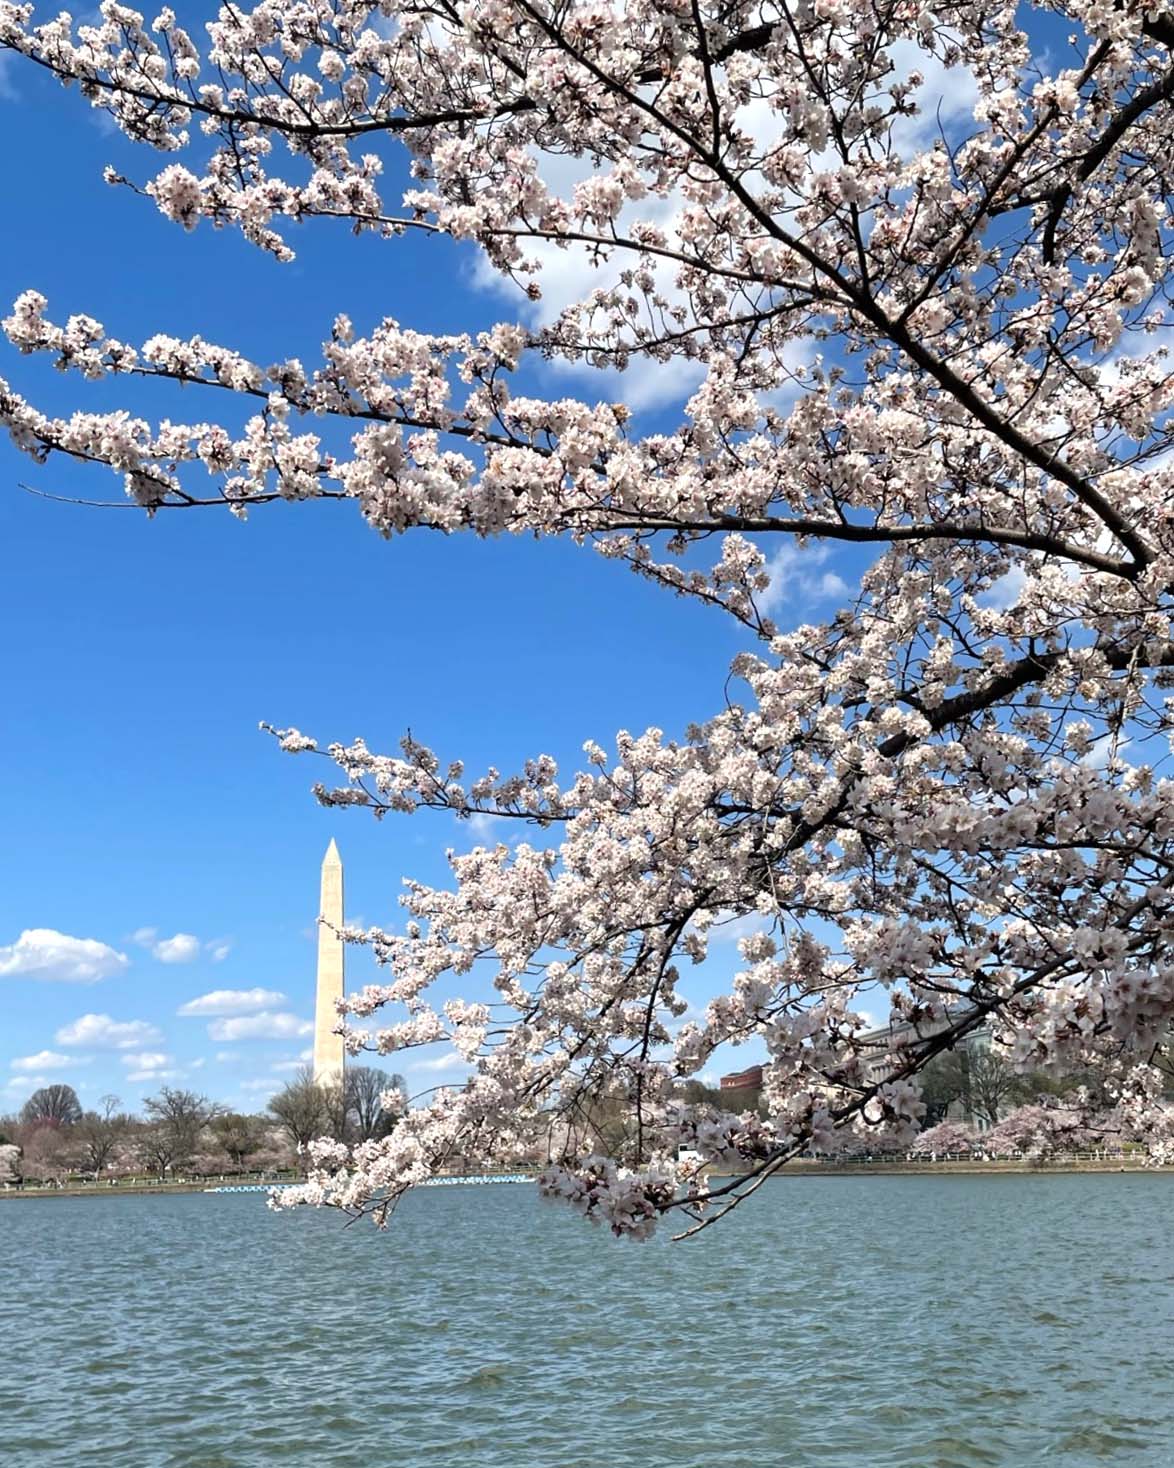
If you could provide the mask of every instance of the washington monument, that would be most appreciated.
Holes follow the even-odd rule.
[[[313,1079],[319,1085],[337,1084],[343,1078],[344,1050],[342,1037],[331,1032],[341,1019],[335,1004],[344,996],[344,945],[339,934],[343,924],[343,874],[341,858],[332,838],[321,866],[320,920],[318,930],[317,984],[313,1056]]]

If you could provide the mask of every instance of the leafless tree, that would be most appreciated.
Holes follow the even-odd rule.
[[[402,1075],[385,1072],[373,1067],[358,1066],[346,1069],[344,1087],[350,1128],[354,1140],[363,1141],[385,1135],[401,1112],[405,1086]],[[384,1098],[392,1099],[389,1093],[401,1097],[400,1104],[384,1105]]]
[[[299,1152],[313,1139],[322,1135],[329,1122],[329,1099],[324,1089],[316,1083],[309,1068],[305,1066],[290,1082],[269,1101],[268,1108]]]
[[[926,1107],[924,1126],[929,1129],[944,1120],[952,1104],[967,1097],[969,1093],[969,1074],[968,1055],[965,1048],[942,1053],[927,1064],[922,1073],[922,1099]]]
[[[164,1122],[156,1121],[140,1125],[135,1135],[135,1149],[145,1166],[162,1180],[175,1161],[176,1154],[174,1133]]]
[[[24,1123],[35,1126],[68,1126],[80,1121],[83,1113],[75,1090],[69,1085],[58,1083],[36,1090],[22,1108],[21,1119]]]
[[[1021,1079],[999,1052],[984,1047],[972,1046],[966,1057],[966,1087],[970,1110],[976,1116],[993,1126],[1000,1118],[1008,1103],[1018,1097],[1022,1084]]]
[[[168,1167],[182,1167],[197,1151],[202,1131],[222,1109],[206,1097],[194,1092],[163,1086],[157,1096],[147,1098],[143,1106],[148,1118],[148,1131],[160,1133],[152,1143],[157,1160],[165,1151],[169,1154],[160,1174]]]
[[[96,1176],[106,1170],[120,1142],[130,1128],[131,1118],[119,1110],[120,1100],[116,1095],[108,1094],[100,1098],[98,1110],[85,1113],[73,1130],[80,1145],[82,1162],[86,1171]]]
[[[242,1168],[246,1158],[260,1151],[266,1144],[265,1124],[262,1118],[233,1112],[226,1112],[214,1118],[211,1124],[211,1131],[220,1148],[227,1154],[238,1169]]]

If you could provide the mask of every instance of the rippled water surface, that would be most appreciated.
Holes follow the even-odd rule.
[[[689,1244],[620,1245],[520,1186],[437,1189],[409,1198],[386,1235],[321,1212],[272,1216],[257,1195],[0,1200],[0,1462],[7,1468],[249,1468],[270,1463],[345,1468],[893,1468],[1107,1464],[1174,1468],[1174,1179],[1164,1176],[782,1178],[732,1218]]]

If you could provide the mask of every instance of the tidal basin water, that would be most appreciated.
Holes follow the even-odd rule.
[[[7,1468],[247,1468],[271,1464],[342,1468],[924,1468],[1174,1464],[1174,1177],[1158,1175],[951,1178],[897,1177],[775,1180],[733,1218],[688,1244],[622,1245],[520,1186],[434,1189],[406,1200],[387,1235],[322,1212],[272,1215],[257,1195],[0,1200],[0,1462]]]

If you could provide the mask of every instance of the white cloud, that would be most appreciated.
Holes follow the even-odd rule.
[[[892,76],[906,76],[917,70],[925,80],[912,95],[920,110],[916,117],[902,117],[894,120],[891,135],[895,150],[907,157],[932,146],[933,142],[944,133],[948,141],[954,145],[974,131],[974,108],[979,96],[978,82],[974,74],[965,66],[947,68],[939,58],[910,38],[901,38],[885,47],[895,67]]]
[[[263,1092],[273,1096],[279,1088],[278,1082],[268,1079],[254,1079],[241,1082],[239,1088],[242,1092]]]
[[[275,1063],[270,1068],[273,1072],[280,1073],[290,1073],[302,1070],[306,1063],[305,1059],[297,1058],[298,1059],[287,1060]]]
[[[230,941],[225,939],[217,939],[204,944],[192,933],[178,932],[167,938],[161,938],[157,926],[143,926],[133,932],[130,940],[138,946],[148,949],[157,961],[167,964],[187,963],[194,961],[202,951],[207,951],[214,961],[221,961],[230,951]]]
[[[753,912],[736,916],[719,914],[717,920],[708,931],[708,940],[710,944],[719,943],[735,944],[742,939],[764,931],[768,927],[769,921],[763,914]]]
[[[155,1025],[140,1020],[117,1022],[108,1015],[90,1013],[57,1030],[55,1036],[57,1043],[64,1045],[91,1046],[110,1049],[127,1049],[160,1041],[164,1037]]]
[[[479,838],[484,840],[488,839],[497,827],[504,821],[505,817],[488,812],[478,812],[473,813],[465,819],[464,824]]]
[[[287,996],[280,992],[257,987],[249,990],[215,990],[186,1002],[176,1011],[181,1017],[209,1017],[242,1014],[269,1009],[287,1002]]]
[[[1129,738],[1122,739],[1119,734],[1107,733],[1094,741],[1088,752],[1077,762],[1082,766],[1089,769],[1100,770],[1106,769],[1113,758],[1123,758],[1126,750],[1131,746],[1132,742]]]
[[[11,1077],[6,1083],[6,1089],[13,1090],[21,1090],[31,1092],[41,1087],[46,1086],[52,1083],[49,1076],[43,1075],[29,1075],[22,1074]]]
[[[170,1065],[173,1058],[169,1055],[159,1052],[141,1052],[125,1054],[120,1057],[123,1064],[141,1071],[152,1071],[162,1069]]]
[[[432,1073],[448,1071],[467,1071],[472,1068],[459,1054],[450,1051],[433,1057],[408,1064],[405,1068],[413,1072],[427,1072]]]
[[[192,961],[199,956],[201,946],[199,940],[193,935],[180,932],[169,938],[161,940],[152,945],[151,951],[154,957],[161,962],[167,964],[186,963]]]
[[[312,1023],[300,1019],[292,1013],[264,1011],[253,1015],[214,1020],[208,1027],[209,1038],[219,1042],[231,1042],[250,1039],[274,1040],[299,1038],[313,1034]]]
[[[240,1058],[240,1053],[232,1050],[224,1050],[216,1052],[214,1059],[218,1064],[227,1064],[232,1063]]]
[[[1028,581],[1027,568],[1021,563],[1015,563],[1010,569],[991,584],[987,591],[977,598],[979,605],[999,610],[1008,610],[1017,604],[1025,589]]]
[[[73,937],[49,928],[25,929],[13,945],[0,945],[0,977],[22,975],[48,981],[92,983],[124,970],[130,962],[126,956],[96,939]]]
[[[14,1071],[26,1072],[65,1068],[83,1062],[83,1057],[71,1056],[45,1049],[33,1055],[13,1059],[11,1066]]]
[[[756,599],[761,611],[773,617],[785,610],[802,614],[810,605],[845,599],[851,594],[852,588],[838,573],[824,567],[832,552],[825,543],[799,547],[787,540],[767,560],[766,569],[771,581],[765,592],[759,593]]]
[[[172,1056],[159,1052],[144,1052],[120,1057],[129,1070],[125,1079],[129,1082],[144,1082],[153,1083],[177,1078],[183,1074],[182,1070],[176,1067]]]

